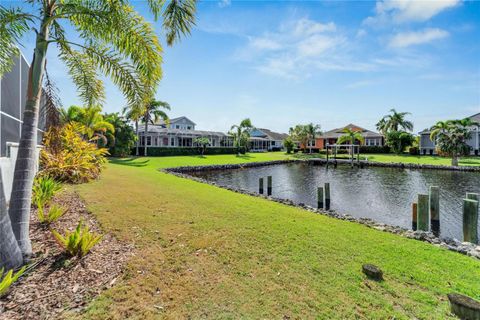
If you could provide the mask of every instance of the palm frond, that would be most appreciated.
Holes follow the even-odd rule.
[[[171,0],[165,9],[163,13],[163,26],[166,32],[167,45],[172,46],[176,41],[180,40],[181,36],[190,34],[192,28],[195,24],[196,0]]]

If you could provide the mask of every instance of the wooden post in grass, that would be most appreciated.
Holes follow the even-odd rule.
[[[478,243],[478,236],[477,232],[478,222],[478,214],[479,202],[475,200],[471,199],[464,199],[463,210],[463,227],[464,241],[469,242],[476,244]]]
[[[264,192],[264,180],[263,178],[259,178],[259,194],[263,194]]]
[[[439,195],[440,190],[438,186],[430,186],[429,191],[429,200],[430,220],[431,230],[435,236],[439,236],[440,232],[440,205],[439,201],[440,193]]]
[[[318,187],[317,190],[317,205],[318,209],[323,209],[324,207],[324,188],[322,187]]]
[[[418,194],[417,209],[417,229],[423,231],[429,231],[429,224],[430,220],[429,215],[429,196],[426,194]]]
[[[272,195],[272,176],[268,176],[267,179],[267,195],[270,196]]]
[[[330,210],[330,204],[331,200],[330,193],[330,185],[329,183],[325,183],[324,187],[325,199],[325,208],[326,210]]]
[[[412,230],[415,231],[417,230],[417,204],[418,203],[414,202],[412,204]]]

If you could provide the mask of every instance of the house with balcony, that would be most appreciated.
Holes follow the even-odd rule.
[[[289,136],[286,134],[274,132],[268,129],[262,128],[254,128],[250,133],[250,151],[257,152],[275,151],[279,151],[283,149],[283,140]]]
[[[209,148],[222,147],[233,148],[233,138],[226,134],[221,132],[196,130],[196,124],[188,118],[184,116],[181,117],[173,118],[168,121],[169,122],[161,121],[155,124],[148,124],[148,132],[145,132],[145,125],[139,125],[140,146],[157,147],[167,148],[196,147],[195,139],[201,137],[205,137],[209,139],[210,143],[208,146]]]
[[[361,127],[354,124],[349,124],[343,127],[324,132],[321,136],[316,138],[314,146],[312,142],[312,148],[319,149],[325,149],[327,144],[333,145],[337,143],[338,139],[345,134],[344,130],[349,129],[360,132],[364,139],[363,143],[355,142],[364,146],[384,146],[385,140],[383,135],[379,133],[372,131],[366,129]]]
[[[436,146],[435,141],[430,140],[430,135],[431,131],[429,128],[419,132],[420,138],[420,154],[425,155],[436,155]],[[478,126],[473,126],[470,128],[471,136],[467,143],[470,147],[470,151],[471,155],[476,155],[476,156],[480,155],[480,130]],[[473,122],[480,123],[480,112],[469,117]]]

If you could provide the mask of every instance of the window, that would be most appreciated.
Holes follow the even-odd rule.
[[[211,144],[214,148],[216,143],[215,140],[216,142],[216,140],[212,138],[211,140]]]
[[[171,146],[175,146],[175,140],[172,136],[170,144]]]
[[[180,126],[178,125],[175,126],[176,129],[180,129]]]
[[[187,130],[191,130],[191,126],[187,126]]]
[[[271,141],[271,146],[275,146],[275,141]]]
[[[140,138],[140,145],[145,145],[145,138],[146,137],[142,136]]]
[[[146,142],[147,140],[147,145],[150,146],[151,144],[152,137],[148,136],[147,135],[147,139]]]

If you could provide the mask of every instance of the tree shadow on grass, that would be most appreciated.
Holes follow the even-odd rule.
[[[254,157],[250,155],[246,154],[242,155],[238,155],[237,153],[236,157],[238,158],[245,159],[253,159]]]
[[[138,157],[131,157],[129,158],[110,158],[110,163],[115,164],[128,166],[137,167],[143,167],[147,165],[150,160],[148,159],[146,159],[142,161],[134,161],[140,158]]]
[[[471,159],[473,160],[461,160],[460,159],[459,164],[466,165],[473,165],[480,166],[480,161],[478,161]]]

